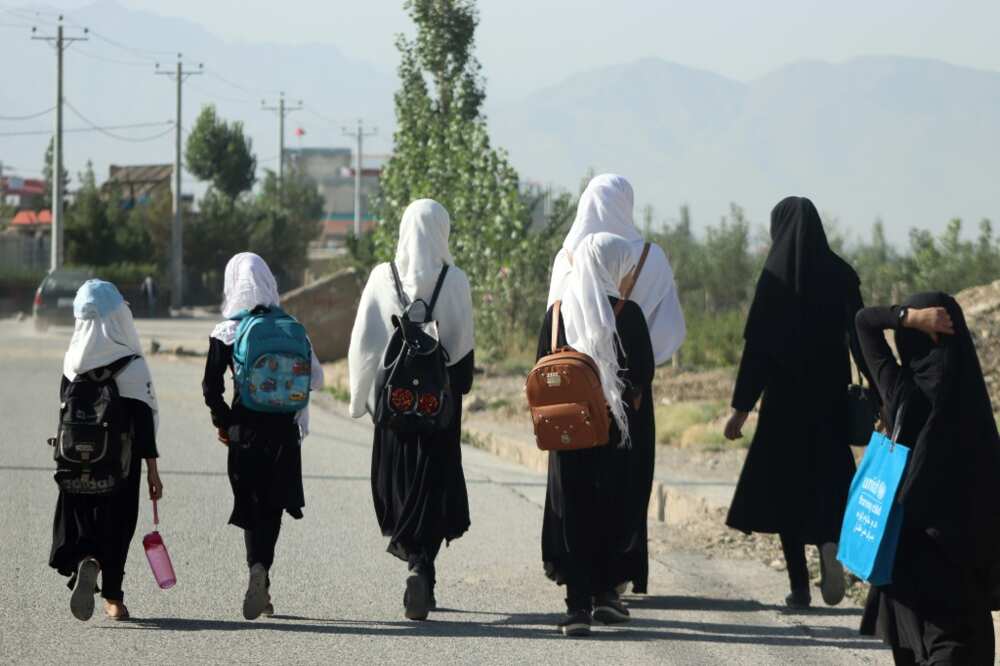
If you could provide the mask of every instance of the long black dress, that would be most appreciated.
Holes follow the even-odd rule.
[[[618,358],[627,387],[626,414],[628,419],[631,449],[620,448],[621,434],[616,423],[612,418],[609,445],[592,449],[550,453],[542,535],[542,557],[546,574],[557,583],[567,585],[570,611],[589,605],[590,597],[608,592],[620,584],[631,581],[644,592],[648,573],[647,513],[633,510],[646,496],[647,459],[654,444],[651,387],[655,366],[647,325],[641,307],[628,301],[617,318],[617,330],[622,348]],[[537,358],[551,353],[552,311],[550,307],[541,330]],[[560,325],[559,345],[565,345],[565,326]],[[636,410],[631,399],[642,395],[641,407]],[[613,306],[619,299],[610,297]]]
[[[138,515],[142,460],[158,457],[155,435],[155,422],[152,410],[145,402],[122,397],[126,415],[133,427],[132,460],[129,474],[115,495],[100,497],[59,493],[53,523],[53,537],[49,565],[70,578],[69,587],[73,587],[79,562],[85,557],[94,556],[100,564],[102,597],[108,600],[124,601],[122,586],[128,550],[136,529]],[[63,376],[60,388],[61,397],[69,382]]]
[[[904,509],[904,522],[890,585],[871,588],[862,622],[861,633],[880,637],[893,648],[897,663],[993,664],[994,651],[989,572],[999,559],[997,538],[1000,533],[1000,442],[975,349],[959,305],[945,294],[923,294],[908,300],[907,307],[947,307],[955,326],[955,336],[945,336],[941,345],[934,345],[925,334],[899,327],[900,307],[866,308],[856,318],[861,343],[885,403],[889,428],[894,428],[901,414],[899,441],[912,447],[911,459],[898,498]],[[902,362],[902,368],[887,345],[883,330],[896,329],[896,342]]]
[[[217,339],[211,338],[202,386],[206,405],[210,408],[213,425],[226,431],[229,439],[227,465],[234,501],[229,523],[245,530],[248,566],[258,563],[269,569],[273,561],[275,544],[279,535],[282,512],[286,511],[295,519],[302,519],[305,502],[302,475],[300,433],[293,414],[269,414],[248,410],[241,404],[239,394],[235,391],[231,405],[225,402],[225,376],[233,370],[233,347]]]
[[[387,551],[415,567],[420,561],[433,582],[433,562],[443,542],[449,542],[462,536],[470,526],[469,502],[462,463],[461,446],[462,397],[472,389],[475,351],[470,351],[463,359],[449,368],[451,387],[457,397],[455,417],[447,429],[429,436],[413,434],[402,435],[391,430],[376,427],[374,434],[371,474],[372,494],[377,519],[383,534],[390,539]]]
[[[851,350],[863,373],[868,374],[858,347],[853,325],[855,313],[863,306],[857,274],[829,248],[818,214],[807,199],[791,198],[779,203],[772,214],[772,245],[747,321],[744,349],[731,407],[749,413],[763,393],[757,427],[726,520],[728,526],[746,532],[779,533],[803,545],[838,541],[846,498],[855,467],[847,436],[847,388],[851,378],[849,354]]]

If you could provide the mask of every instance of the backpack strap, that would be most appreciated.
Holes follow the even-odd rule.
[[[551,332],[550,353],[555,353],[559,349],[558,338],[560,327],[560,320],[561,300],[556,300],[553,304],[551,326]]]
[[[392,276],[397,295],[404,311],[411,305],[410,301],[403,288],[400,276],[397,268],[394,262],[389,262]]]
[[[438,278],[430,301],[427,307],[425,321],[429,322],[433,311],[443,286],[449,267],[447,264],[444,264]]]
[[[116,379],[132,362],[141,357],[138,355],[129,355],[119,359],[106,366],[89,371],[81,375],[92,381],[102,383]]]
[[[649,253],[651,246],[650,242],[645,242],[641,256],[637,265],[624,282],[624,288],[622,291],[621,297],[615,307],[615,316],[619,315],[625,304],[629,299],[640,275]]]

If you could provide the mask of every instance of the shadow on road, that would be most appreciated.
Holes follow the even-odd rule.
[[[626,600],[630,608],[642,609],[720,612],[750,612],[771,611],[786,615],[809,617],[828,616],[861,617],[862,609],[854,607],[815,607],[805,610],[791,609],[783,605],[768,605],[754,600],[742,599],[726,599],[692,596],[627,596]]]
[[[553,614],[523,614],[505,615],[472,610],[444,609],[425,622],[330,619],[312,618],[290,615],[279,615],[264,621],[217,620],[181,618],[150,618],[133,620],[125,624],[103,628],[109,630],[149,630],[189,632],[269,631],[314,634],[378,636],[436,636],[444,638],[497,638],[544,639],[563,638],[555,631],[555,624],[562,616]],[[829,647],[845,649],[880,650],[885,648],[878,641],[861,638],[855,630],[839,627],[821,627],[801,625],[775,626],[653,619],[634,617],[630,624],[611,627],[596,626],[590,640],[637,642],[674,641],[773,646],[780,647]],[[775,609],[752,601],[673,597],[654,597],[646,608],[689,610],[767,611]],[[439,617],[451,613],[499,616],[504,619],[487,622],[446,620]],[[672,606],[663,600],[673,600]]]

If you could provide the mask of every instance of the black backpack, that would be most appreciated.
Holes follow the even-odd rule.
[[[454,404],[448,369],[449,356],[437,337],[428,333],[427,329],[432,326],[437,334],[432,314],[449,268],[447,264],[442,267],[429,304],[419,298],[411,304],[405,293],[395,263],[390,263],[394,283],[403,311],[401,316],[392,315],[394,330],[386,347],[376,378],[377,393],[374,419],[376,426],[389,428],[400,433],[429,433],[446,429],[451,424],[454,412]],[[423,321],[411,321],[410,312],[416,303],[422,303],[425,312]]]
[[[122,480],[128,476],[132,457],[132,428],[115,379],[138,356],[127,356],[105,367],[83,373],[67,385],[62,395],[58,436],[48,441],[54,448],[54,458],[57,468],[54,478],[63,493],[79,495],[111,495],[117,490]]]

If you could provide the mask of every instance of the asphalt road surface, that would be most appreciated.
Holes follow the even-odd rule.
[[[468,533],[440,554],[437,599],[443,608],[424,623],[406,621],[401,610],[406,565],[387,554],[374,517],[370,493],[370,425],[349,420],[334,402],[317,400],[303,454],[307,506],[303,521],[285,520],[271,581],[277,616],[252,622],[242,620],[241,606],[247,575],[241,533],[226,523],[231,505],[224,450],[216,441],[200,393],[201,359],[160,355],[150,361],[162,407],[159,445],[165,496],[161,503],[161,531],[173,557],[179,584],[168,592],[157,589],[142,552],[141,535],[151,529],[151,505],[144,498],[125,578],[126,601],[135,620],[116,624],[105,619],[100,604],[92,620],[84,624],[71,617],[65,580],[47,566],[55,490],[47,438],[53,434],[62,354],[70,336],[67,328],[36,335],[28,324],[5,320],[0,322],[0,663],[289,664],[308,663],[769,664],[888,664],[892,659],[881,645],[857,636],[858,608],[843,607],[789,615],[778,604],[785,592],[784,575],[755,562],[708,559],[689,553],[663,553],[651,565],[651,595],[630,600],[633,622],[621,628],[597,628],[590,639],[567,639],[554,632],[565,592],[544,578],[539,555],[544,477],[469,448],[463,450],[474,524]],[[176,339],[205,339],[213,324],[205,321],[171,322],[139,321],[144,337],[157,336],[156,326],[168,328]]]

